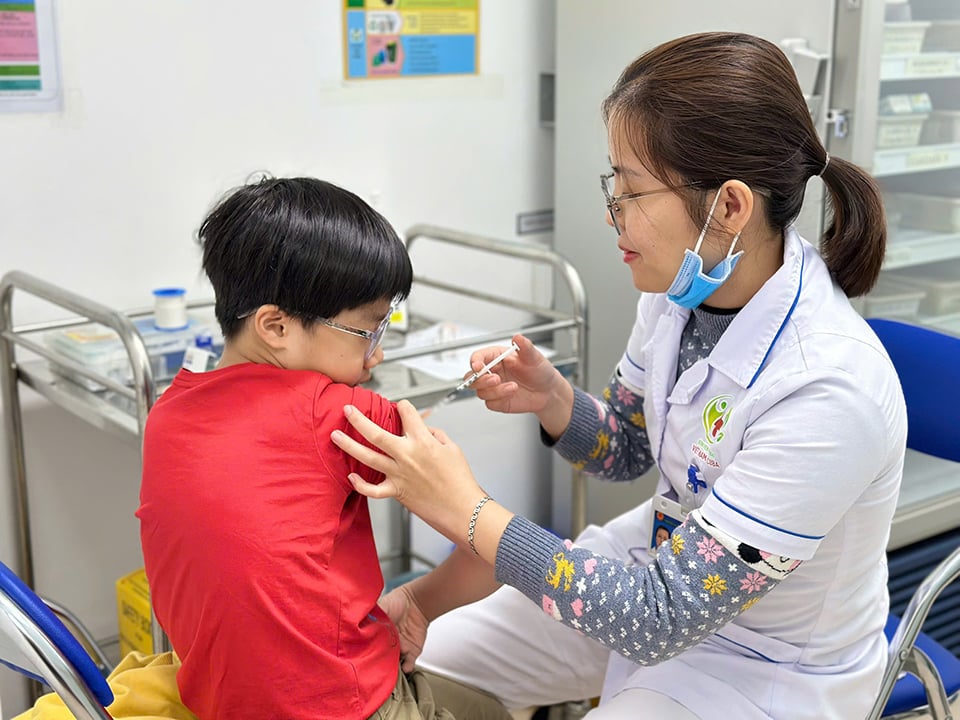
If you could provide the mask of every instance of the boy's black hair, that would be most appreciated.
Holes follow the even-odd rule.
[[[265,178],[230,191],[209,213],[197,233],[203,252],[203,267],[214,288],[216,317],[226,338],[236,336],[243,324],[243,317],[265,304],[274,304],[309,327],[317,320],[378,300],[408,297],[412,281],[412,268],[405,246],[387,220],[356,195],[328,182],[312,178]]]

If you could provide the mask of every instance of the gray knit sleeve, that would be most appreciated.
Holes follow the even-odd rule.
[[[555,619],[575,629],[641,665],[653,665],[677,655],[713,633],[756,602],[779,583],[779,579],[798,565],[786,559],[786,572],[769,571],[740,557],[732,538],[716,538],[698,513],[692,513],[659,548],[656,558],[647,567],[634,566],[600,556],[560,539],[518,515],[511,520],[499,544],[496,562],[497,579],[518,589]],[[743,553],[749,559],[754,553]]]
[[[622,384],[615,373],[599,399],[574,387],[574,406],[570,424],[553,447],[566,460],[585,473],[616,481],[632,480],[646,472],[654,464],[643,411],[643,397]]]

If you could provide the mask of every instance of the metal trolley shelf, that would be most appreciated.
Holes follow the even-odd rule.
[[[6,440],[17,511],[17,571],[28,585],[34,586],[34,565],[29,513],[27,474],[19,389],[21,383],[99,429],[140,445],[147,414],[159,394],[146,347],[132,320],[151,314],[149,309],[121,312],[25,273],[12,270],[0,280],[0,375]],[[487,334],[412,348],[395,347],[404,339],[391,329],[385,341],[385,361],[375,370],[371,388],[394,401],[405,399],[422,408],[432,405],[456,385],[455,380],[441,380],[401,365],[400,361],[489,342],[499,342],[520,331],[535,342],[553,350],[552,362],[576,385],[586,378],[587,303],[583,286],[575,269],[561,255],[542,247],[469,234],[429,225],[414,225],[405,234],[416,272],[411,301],[421,287],[491,306],[491,316],[500,310],[528,318],[522,322],[493,329]],[[498,296],[481,289],[490,285],[489,278],[477,277],[477,283],[487,282],[476,289],[419,274],[415,252],[431,243],[452,247],[474,259],[483,255],[551,269],[555,297],[548,305]],[[129,387],[60,355],[42,342],[42,333],[91,322],[97,322],[115,331],[126,349],[133,380]],[[70,319],[14,327],[13,300],[18,293],[33,296],[74,314]],[[422,560],[411,551],[409,514],[401,512],[401,546],[381,556],[382,561],[399,560],[407,571],[412,559]],[[574,471],[571,507],[574,534],[584,527],[586,515],[584,478]],[[104,386],[107,391],[93,392],[51,370],[51,363]],[[451,318],[419,317],[415,308],[410,320],[412,328]],[[155,622],[154,647],[167,648],[169,644]],[[568,309],[560,310],[555,299],[562,287],[566,292],[560,298]],[[189,304],[191,310],[211,306],[210,301]]]

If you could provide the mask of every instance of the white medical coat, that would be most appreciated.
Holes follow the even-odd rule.
[[[701,673],[755,702],[758,709],[777,717],[819,717],[853,718],[865,713],[875,696],[886,657],[882,631],[888,611],[885,549],[901,481],[906,435],[906,409],[896,372],[877,338],[834,283],[819,253],[791,228],[785,233],[784,264],[734,319],[711,353],[676,379],[679,341],[690,312],[668,301],[664,295],[643,295],[620,371],[626,384],[642,392],[648,434],[661,477],[657,492],[674,491],[687,507],[701,507],[705,519],[730,535],[769,553],[805,561],[771,593],[701,645],[676,658],[700,672],[685,675],[670,671],[671,662],[640,671],[625,658],[612,658],[604,693],[615,692],[619,685],[640,685],[668,691],[696,712],[710,717],[720,698],[703,694],[691,682]],[[649,539],[649,511],[637,509],[606,528],[629,545]],[[708,487],[694,493],[688,483],[688,468],[695,466]]]
[[[434,620],[420,661],[424,667],[489,691],[515,707],[601,693],[605,699],[631,688],[647,688],[671,696],[703,718],[819,720],[863,718],[878,691],[887,647],[882,632],[887,613],[885,548],[900,484],[906,436],[906,411],[897,376],[879,341],[834,284],[820,255],[791,228],[785,233],[784,264],[732,321],[711,353],[677,378],[678,347],[689,313],[660,295],[642,295],[628,347],[619,365],[623,382],[643,395],[647,429],[660,474],[659,493],[672,489],[688,508],[701,507],[705,518],[728,534],[765,551],[804,562],[758,603],[701,643],[658,665],[642,667],[555,621],[517,590],[507,586],[485,599]],[[651,531],[650,501],[601,526],[589,526],[576,540],[576,544],[628,564],[645,557]],[[687,484],[691,464],[708,486],[694,493]]]

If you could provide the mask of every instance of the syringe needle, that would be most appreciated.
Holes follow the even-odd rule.
[[[512,342],[509,348],[504,351],[477,371],[473,373],[449,392],[431,408],[421,414],[424,418],[434,410],[447,404],[451,401],[462,391],[470,387],[481,377],[489,373],[497,365],[501,362],[513,352],[518,352],[519,348],[515,342]]]

